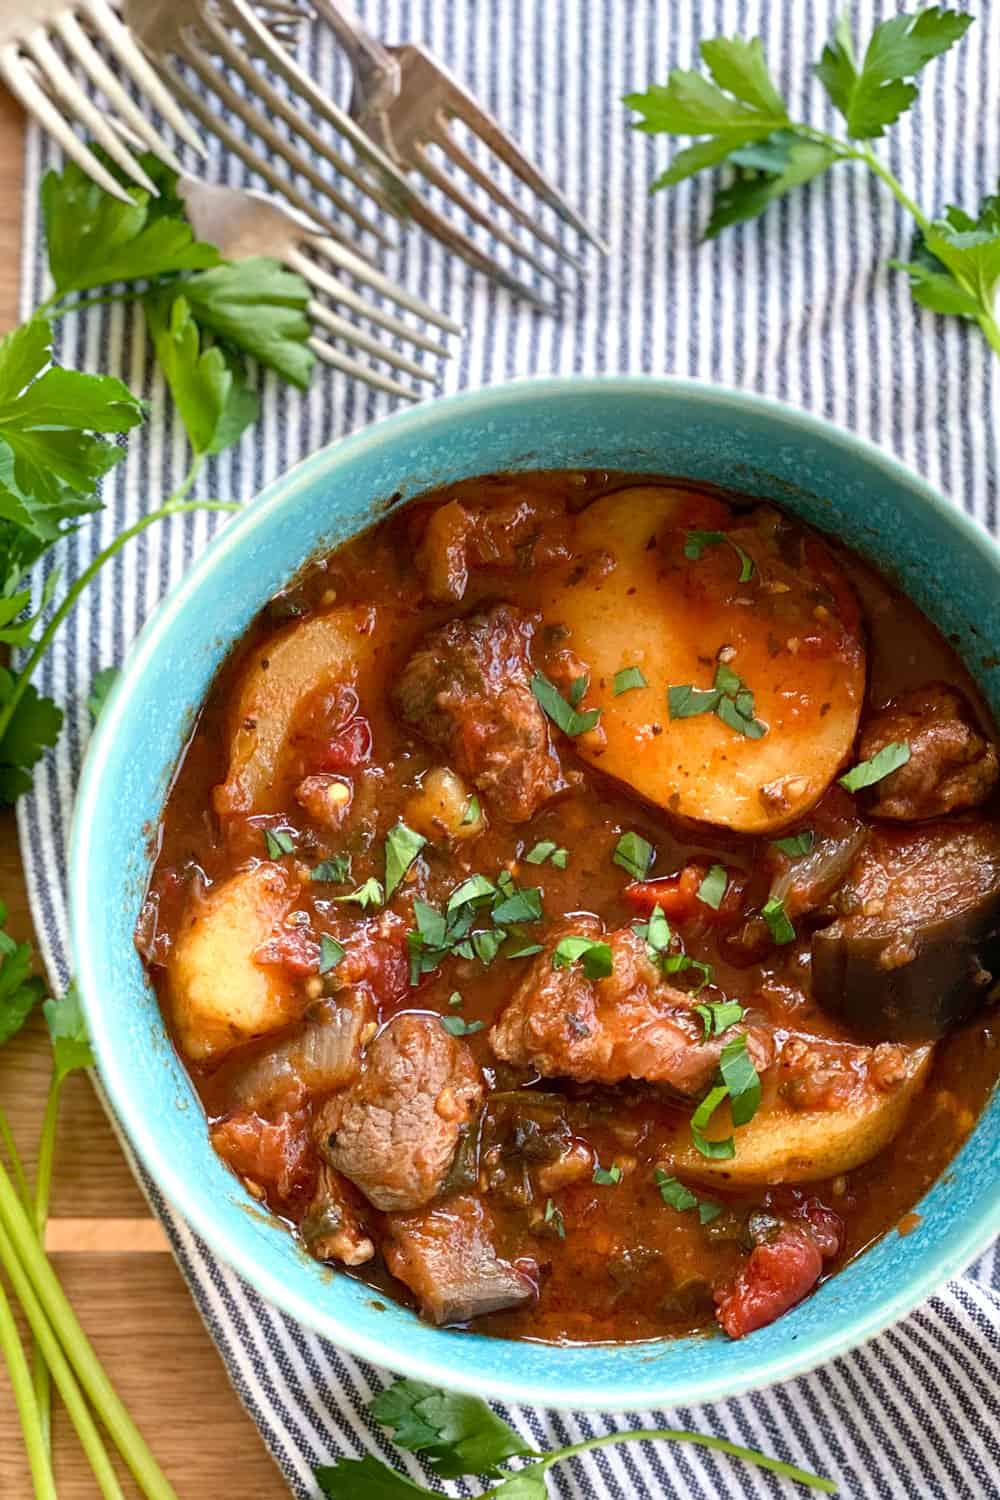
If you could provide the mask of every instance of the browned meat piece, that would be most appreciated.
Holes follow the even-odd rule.
[[[570,1077],[579,1081],[614,1084],[635,1078],[665,1084],[686,1097],[698,1094],[713,1080],[722,1046],[734,1032],[703,1044],[703,1023],[694,1012],[692,996],[672,987],[647,955],[645,942],[629,926],[606,936],[613,954],[613,972],[607,979],[589,980],[578,963],[564,969],[553,969],[553,952],[561,937],[571,934],[600,939],[604,928],[595,918],[583,917],[553,933],[489,1034],[493,1049],[501,1060],[533,1067],[544,1076]],[[759,1070],[767,1066],[772,1052],[770,1035],[764,1028],[747,1028],[748,1048]]]
[[[872,813],[883,818],[906,821],[922,820],[981,805],[995,786],[998,774],[997,747],[983,736],[975,724],[969,704],[958,691],[944,683],[932,683],[903,695],[868,721],[859,742],[859,759],[868,759],[893,741],[910,744],[910,761],[876,785]]]
[[[443,751],[450,764],[488,796],[497,813],[512,822],[527,822],[543,804],[567,785],[550,738],[546,718],[530,689],[533,670],[528,652],[533,626],[524,614],[501,604],[488,613],[452,621],[430,635],[406,665],[393,693],[402,720]]]
[[[360,1077],[348,1089],[336,1094],[322,1107],[315,1132],[327,1162],[357,1185],[374,1206],[385,1211],[419,1208],[431,1201],[439,1191],[451,1165],[462,1130],[482,1103],[484,1091],[481,1075],[466,1044],[449,1035],[436,1017],[420,1014],[402,1014],[389,1023],[368,1049]]]
[[[498,1257],[493,1241],[493,1223],[488,1211],[477,1197],[465,1196],[450,1199],[444,1204],[425,1212],[390,1216],[383,1251],[388,1269],[409,1287],[417,1298],[423,1316],[437,1325],[461,1323],[485,1314],[522,1305],[537,1296],[537,1286],[524,1261],[517,1266]]]
[[[894,1040],[932,1038],[968,1015],[985,996],[1000,965],[1000,827],[972,819],[951,819],[910,829],[875,829],[835,901],[843,916],[812,936],[813,993],[822,1005],[839,1014],[864,1035]]]
[[[305,1246],[315,1258],[324,1261],[334,1260],[349,1266],[358,1266],[374,1258],[375,1248],[365,1221],[363,1201],[350,1182],[323,1162],[319,1169],[317,1188],[307,1213],[299,1227]]]
[[[912,1069],[912,1048],[892,1043],[881,1043],[873,1047],[816,1038],[809,1035],[793,1034],[786,1039],[778,1056],[775,1070],[781,1097],[793,1109],[805,1111],[846,1109],[872,1092],[890,1093],[909,1079]]]
[[[423,579],[428,597],[435,603],[459,602],[465,595],[470,570],[477,567],[528,570],[568,556],[568,527],[564,501],[557,497],[514,495],[500,503],[473,509],[454,500],[433,510],[415,554],[416,567]]]

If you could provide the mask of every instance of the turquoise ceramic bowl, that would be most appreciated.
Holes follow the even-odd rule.
[[[277,1223],[268,1223],[210,1148],[200,1106],[167,1037],[131,940],[149,864],[148,837],[197,709],[230,645],[310,553],[337,543],[378,517],[387,499],[490,471],[588,466],[698,478],[772,498],[857,549],[894,577],[954,641],[1000,717],[1000,675],[992,649],[1000,639],[1000,548],[918,478],[874,448],[810,416],[769,400],[684,380],[612,377],[532,380],[443,399],[389,418],[310,457],[274,483],[225,529],[146,625],[101,718],[84,766],[72,839],[70,891],[74,962],[104,1085],[139,1156],[161,1189],[215,1252],[282,1310],[354,1354],[407,1375],[502,1399],[566,1408],[645,1409],[717,1399],[790,1378],[850,1349],[899,1318],[967,1264],[1000,1230],[1000,1097],[993,1102],[950,1169],[919,1204],[920,1223],[905,1239],[891,1232],[798,1309],[740,1342],[695,1337],[629,1346],[555,1347],[435,1330],[398,1306],[379,1307],[364,1286],[310,1261]]]

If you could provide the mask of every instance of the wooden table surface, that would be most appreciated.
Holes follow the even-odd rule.
[[[49,1245],[61,1281],[111,1377],[182,1500],[278,1500],[288,1489],[234,1393],[159,1229],[129,1171],[86,1076],[74,1076],[64,1088],[54,1180]],[[30,1171],[49,1079],[49,1049],[40,1020],[0,1052],[0,1096]],[[0,88],[0,332],[16,323],[21,209],[23,122],[13,101]],[[31,939],[32,933],[13,813],[0,813],[0,896],[10,910],[9,927],[15,939]],[[0,1367],[0,1495],[5,1500],[30,1500],[31,1486],[10,1389]],[[97,1489],[70,1425],[57,1403],[54,1421],[54,1464],[60,1500],[93,1500]],[[140,1492],[122,1468],[122,1485],[130,1499]]]

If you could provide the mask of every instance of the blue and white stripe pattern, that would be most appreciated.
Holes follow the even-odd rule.
[[[513,374],[603,370],[687,373],[781,396],[857,430],[895,452],[989,528],[996,528],[1000,368],[976,328],[921,312],[886,261],[907,253],[910,228],[880,185],[862,171],[844,167],[709,246],[698,245],[711,188],[698,180],[649,200],[646,185],[666,161],[666,143],[630,133],[619,96],[692,61],[703,34],[759,34],[796,113],[835,129],[831,109],[808,69],[832,28],[841,0],[372,0],[364,16],[379,36],[422,40],[472,86],[612,245],[556,321],[518,305],[416,234],[387,268],[469,328],[468,338],[444,378],[447,389],[482,385]],[[1000,1269],[995,1251],[900,1325],[850,1356],[785,1386],[714,1406],[623,1416],[566,1416],[523,1408],[505,1414],[538,1444],[557,1445],[617,1427],[682,1426],[717,1433],[827,1473],[849,1497],[975,1500],[1000,1496]],[[311,1465],[335,1455],[391,1451],[364,1407],[389,1376],[337,1351],[282,1317],[218,1263],[146,1184],[233,1381],[296,1493],[309,1496]],[[66,706],[67,729],[20,807],[20,827],[34,913],[52,976],[66,980],[65,855],[73,786],[87,729],[86,692],[96,670],[118,659],[153,606],[221,521],[201,514],[147,532],[102,573],[44,664],[39,687]],[[1000,172],[1000,6],[982,3],[966,41],[929,69],[918,105],[879,147],[925,206],[975,205]],[[185,463],[183,435],[149,369],[143,334],[127,309],[113,307],[63,321],[60,354],[72,366],[116,372],[152,399],[154,415],[107,487],[105,512],[51,558],[73,578],[108,540],[178,483]],[[204,480],[199,493],[245,499],[293,460],[389,409],[389,401],[322,369],[304,397],[265,381],[264,419]],[[661,1445],[602,1453],[553,1474],[553,1492],[567,1500],[677,1495],[689,1500],[786,1495],[784,1483],[708,1453]],[[35,130],[28,140],[24,309],[43,293],[35,186],[55,151]],[[305,43],[314,75],[331,84],[341,76],[330,40],[312,35]],[[851,7],[860,34],[900,8],[887,0],[864,0]],[[215,159],[208,172],[235,185],[245,181],[240,163]]]

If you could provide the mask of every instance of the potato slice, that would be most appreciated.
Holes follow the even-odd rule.
[[[718,1140],[734,1134],[736,1155],[728,1160],[706,1158],[693,1146],[688,1119],[677,1123],[662,1162],[687,1178],[737,1189],[784,1183],[805,1183],[827,1178],[849,1171],[876,1156],[897,1134],[929,1068],[934,1047],[920,1046],[909,1052],[906,1078],[892,1089],[884,1092],[871,1085],[856,1102],[842,1109],[795,1110],[777,1096],[763,1106],[749,1123],[733,1132],[728,1106],[722,1106],[712,1118],[706,1137]]]
[[[820,539],[767,506],[740,516],[712,496],[645,484],[602,497],[578,517],[572,562],[561,570],[541,603],[547,626],[567,630],[559,642],[590,669],[590,685],[579,709],[602,708],[599,728],[575,742],[580,755],[674,815],[747,833],[764,833],[797,819],[819,799],[843,764],[854,741],[865,685],[865,659],[857,601],[844,574]],[[711,711],[670,719],[666,692],[671,685],[713,688],[720,650],[727,666],[753,694],[753,715],[767,727],[761,738],[746,737]],[[615,673],[629,666],[639,666],[649,686],[613,695]],[[691,542],[694,529],[726,540]]]
[[[253,653],[243,668],[241,689],[232,716],[233,729],[227,778],[215,792],[215,806],[220,815],[268,812],[280,805],[282,765],[298,709],[314,694],[339,685],[355,686],[371,666],[375,651],[373,635],[374,609],[368,606],[343,606],[293,625]]]
[[[291,909],[298,890],[297,882],[277,863],[261,863],[230,878],[190,904],[184,915],[167,967],[168,996],[173,1020],[184,1055],[195,1061],[213,1060],[236,1045],[283,1027],[297,1016],[300,1005],[286,971],[277,966],[262,966],[255,962],[255,950],[272,936],[276,927]]]

